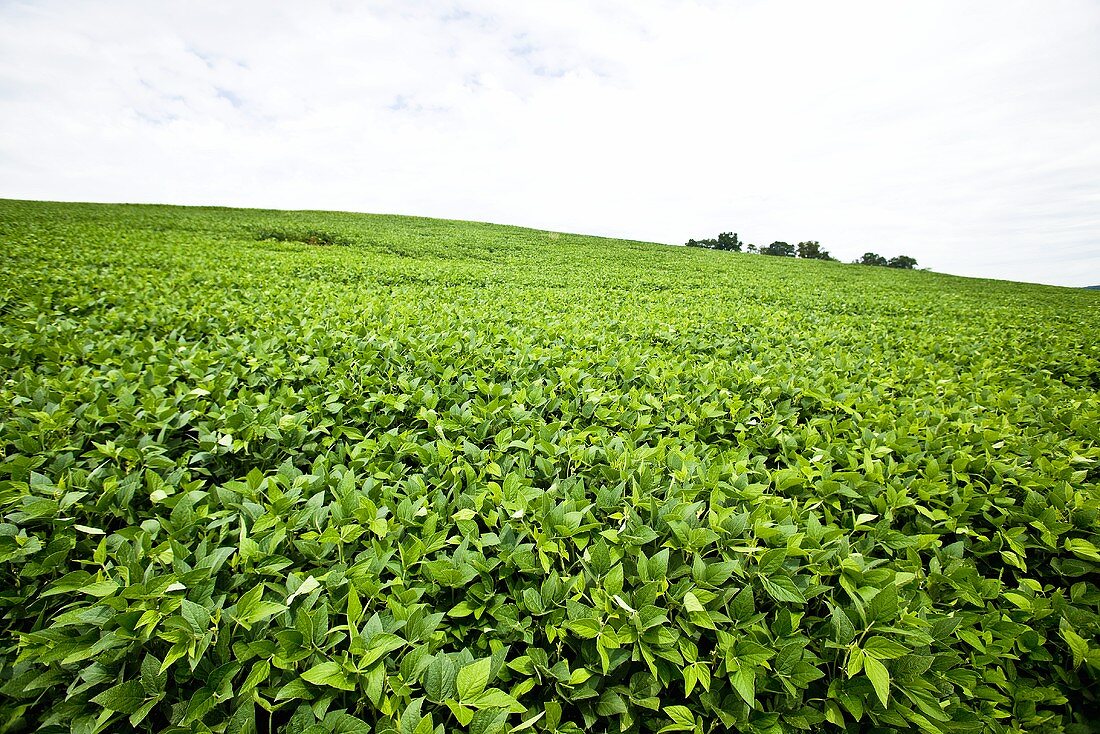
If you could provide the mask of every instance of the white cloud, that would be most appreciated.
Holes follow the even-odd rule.
[[[845,260],[870,250],[889,255],[905,252],[939,271],[1074,285],[1100,283],[1100,7],[1090,2],[742,2],[522,3],[482,0],[462,3],[125,3],[13,2],[0,6],[0,195],[24,198],[191,203],[412,213],[674,242],[733,229],[750,241],[817,239]]]

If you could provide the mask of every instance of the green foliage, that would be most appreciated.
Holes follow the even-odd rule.
[[[867,252],[854,262],[855,264],[877,266],[887,266],[889,262],[887,258],[872,252]]]
[[[279,242],[294,242],[315,245],[348,245],[352,244],[351,240],[332,232],[315,229],[295,230],[289,230],[262,228],[256,231],[255,240],[269,240]]]
[[[717,239],[707,239],[699,240],[689,239],[685,244],[689,247],[698,247],[726,251],[742,252],[742,243],[736,233],[729,232],[719,233]]]
[[[917,260],[909,256],[903,255],[896,256],[888,259],[885,257],[869,251],[856,261],[855,264],[879,266],[889,267],[899,269],[913,269],[917,264]]]
[[[816,241],[806,241],[798,243],[797,248],[797,257],[805,259],[813,259],[831,261],[837,260],[831,256],[828,251],[821,249],[820,243]]]
[[[783,241],[776,241],[760,249],[759,252],[765,255],[787,257],[794,257],[796,253],[795,246]]]
[[[1098,720],[1100,664],[1100,333],[1092,292],[761,258],[467,223],[383,216],[0,201],[0,443],[0,730],[59,732],[480,732],[793,732],[797,731],[1084,732]],[[328,232],[352,244],[327,248],[254,237],[261,231]]]
[[[890,258],[886,265],[890,267],[902,269],[913,269],[917,263],[916,259],[905,255],[901,255]]]

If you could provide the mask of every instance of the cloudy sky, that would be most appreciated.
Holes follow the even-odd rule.
[[[1068,285],[1100,284],[1100,4],[1094,0],[855,2],[781,1],[471,2],[35,2],[0,0],[0,197],[33,199],[150,202],[368,211],[468,219],[671,243],[732,229],[756,244],[814,239],[845,261],[871,250],[887,255],[907,253],[937,271]]]

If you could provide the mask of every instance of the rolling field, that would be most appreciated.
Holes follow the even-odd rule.
[[[0,201],[0,731],[93,732],[513,732],[1086,732],[1100,729],[1100,293],[656,245],[466,222],[334,213]]]

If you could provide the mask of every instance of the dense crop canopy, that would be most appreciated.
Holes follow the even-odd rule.
[[[1097,720],[1100,667],[1100,298],[1097,293],[589,238],[470,223],[361,215],[30,203],[0,201],[0,560],[0,731],[319,732],[748,732],[913,730],[927,732],[1088,731]]]

